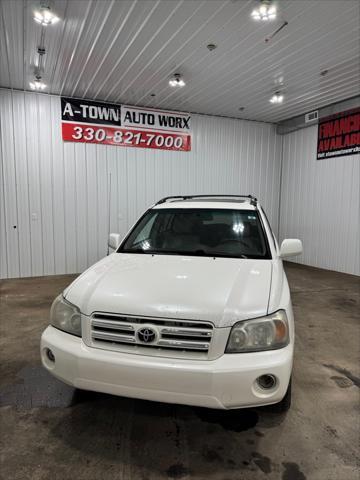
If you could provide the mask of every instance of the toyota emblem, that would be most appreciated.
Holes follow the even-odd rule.
[[[149,327],[144,327],[140,329],[139,329],[137,333],[138,339],[143,343],[151,343],[155,341],[156,337],[156,332],[152,329]]]

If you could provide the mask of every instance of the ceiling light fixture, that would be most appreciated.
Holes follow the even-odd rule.
[[[58,17],[52,12],[51,11],[49,6],[42,5],[40,9],[35,11],[33,17],[35,21],[36,22],[43,26],[46,26],[54,24],[59,21],[59,17]]]
[[[36,76],[34,80],[35,81],[30,82],[29,84],[31,89],[34,90],[40,91],[45,89],[46,88],[46,84],[42,82],[42,80],[41,76]]]
[[[276,18],[277,10],[275,5],[269,0],[261,0],[260,6],[254,9],[251,14],[252,18],[257,21],[259,20],[264,21],[274,20]]]
[[[169,81],[169,85],[172,87],[184,87],[186,84],[184,80],[181,75],[182,74],[176,73],[171,78]]]
[[[269,99],[270,103],[275,104],[281,104],[283,102],[284,98],[284,96],[279,92],[275,92],[275,94]]]

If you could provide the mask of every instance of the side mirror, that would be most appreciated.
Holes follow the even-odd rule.
[[[116,250],[120,244],[121,240],[121,238],[120,234],[116,233],[110,233],[108,243],[108,245],[111,249]]]
[[[303,251],[302,243],[301,240],[297,239],[284,239],[282,242],[280,249],[280,258],[285,258],[300,255]]]

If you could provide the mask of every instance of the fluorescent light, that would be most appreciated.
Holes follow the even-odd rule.
[[[181,87],[185,86],[185,84],[184,80],[180,79],[173,79],[169,81],[170,86],[175,87]]]
[[[263,4],[259,7],[260,16],[261,15],[266,15],[267,13],[267,6]]]
[[[269,0],[263,0],[258,8],[256,8],[252,11],[251,15],[254,20],[260,20],[264,21],[273,20],[276,18],[276,6],[271,4]]]
[[[46,88],[46,84],[45,84],[39,79],[35,79],[34,81],[29,83],[31,89],[34,90],[44,90]]]
[[[180,74],[174,74],[172,78],[169,81],[169,85],[172,87],[184,87],[186,84]]]
[[[278,92],[271,97],[269,101],[274,104],[281,104],[283,102],[284,98],[284,96]]]
[[[51,12],[49,7],[42,7],[41,9],[34,12],[34,16],[33,17],[35,21],[36,22],[43,26],[46,26],[54,24],[59,21],[59,17],[58,17],[54,14]]]

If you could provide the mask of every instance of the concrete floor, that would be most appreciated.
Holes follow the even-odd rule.
[[[69,275],[5,281],[1,282],[0,395],[0,419],[1,439],[0,478],[5,479],[99,480],[206,479],[233,480],[281,479],[286,480],[358,480],[359,453],[359,338],[359,303],[360,279],[352,276],[288,264],[286,268],[290,284],[297,323],[297,333],[293,388],[293,406],[287,415],[279,415],[266,408],[233,412],[211,411],[203,409],[147,402],[92,393],[79,393],[51,377],[39,364],[39,337],[48,322],[49,307],[53,299],[74,277]]]

